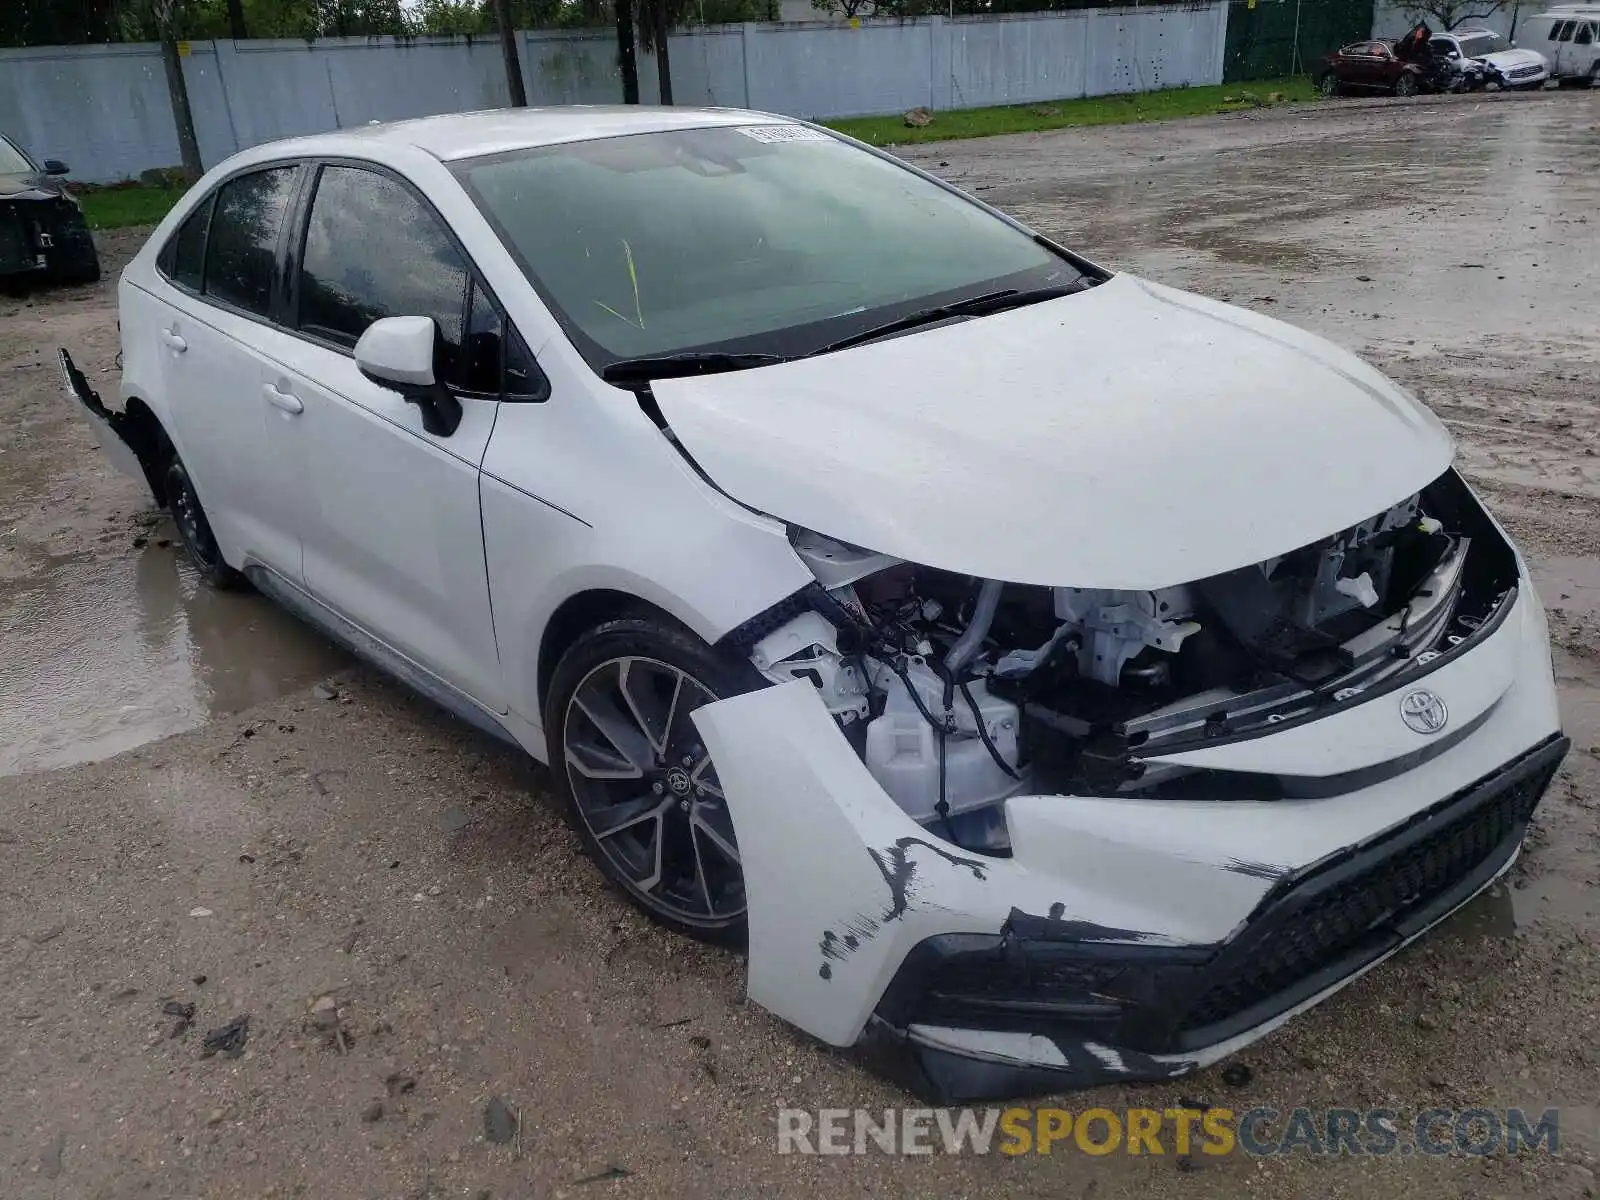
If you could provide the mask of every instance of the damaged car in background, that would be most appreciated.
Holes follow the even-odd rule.
[[[607,878],[664,925],[747,949],[750,998],[825,1042],[890,1057],[919,1090],[948,1101],[1188,1074],[1261,1037],[1393,954],[1506,872],[1563,753],[1544,617],[1519,554],[1453,466],[1449,435],[1415,399],[1350,353],[1280,322],[1097,266],[922,172],[814,126],[756,113],[631,108],[443,116],[256,147],[215,168],[163,223],[123,276],[121,406],[106,407],[65,352],[66,377],[109,451],[170,507],[187,553],[214,584],[250,583],[466,719],[549,763],[580,840]]]
[[[66,190],[61,178],[69,172],[65,163],[49,158],[41,167],[12,141],[0,134],[0,284],[11,290],[23,288],[36,279],[84,283],[97,281],[101,275],[96,249],[78,200]]]

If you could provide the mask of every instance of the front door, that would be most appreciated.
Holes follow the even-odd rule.
[[[303,534],[304,581],[314,596],[372,636],[492,711],[506,711],[490,607],[479,500],[479,470],[498,411],[499,396],[457,388],[464,409],[459,427],[446,436],[427,432],[419,408],[361,373],[351,351],[371,321],[388,316],[428,316],[436,322],[445,350],[443,381],[464,385],[471,334],[472,271],[437,214],[404,183],[375,169],[332,164],[321,167],[311,199],[301,255],[295,265],[286,338],[295,344],[270,384],[304,409],[295,422],[316,503]]]
[[[1547,55],[1550,62],[1552,73],[1558,76],[1570,73],[1570,66],[1573,56],[1572,47],[1576,31],[1585,23],[1577,20],[1564,20],[1556,24],[1551,30],[1551,42]]]
[[[1395,55],[1391,48],[1383,42],[1373,42],[1372,85],[1386,89],[1392,89],[1404,70],[1404,65]]]

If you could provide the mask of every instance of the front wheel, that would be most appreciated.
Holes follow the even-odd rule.
[[[1340,84],[1338,79],[1331,71],[1323,75],[1318,82],[1318,89],[1323,98],[1334,98],[1340,93]]]
[[[1398,97],[1410,97],[1416,95],[1418,91],[1418,82],[1416,76],[1408,72],[1400,75],[1394,85],[1393,92]]]
[[[567,802],[567,816],[585,849],[606,876],[644,913],[675,930],[703,940],[739,946],[746,939],[745,883],[733,825],[716,771],[690,717],[695,708],[761,685],[753,670],[725,662],[694,635],[664,620],[643,616],[610,621],[583,634],[563,656],[553,676],[545,710],[551,769]]]

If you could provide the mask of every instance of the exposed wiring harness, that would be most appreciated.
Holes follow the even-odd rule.
[[[980,710],[967,682],[961,682],[960,690],[973,716],[978,734],[993,760],[1000,770],[1013,780],[1021,779],[1019,775],[1005,760],[991,738]]]
[[[937,738],[939,775],[938,794],[935,810],[943,822],[947,839],[953,843],[960,845],[951,822],[947,794],[945,742],[948,732],[948,724],[936,718],[923,702],[921,697],[913,685],[905,664],[905,656],[901,654],[894,657],[889,663],[890,668],[900,680],[907,694],[919,712],[934,731]],[[954,686],[947,676],[946,680],[947,694]]]

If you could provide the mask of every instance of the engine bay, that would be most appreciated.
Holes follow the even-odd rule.
[[[752,663],[769,681],[809,679],[878,783],[914,819],[964,848],[1003,854],[1009,849],[999,802],[1017,793],[1181,794],[1188,770],[1155,760],[1162,754],[1219,739],[1258,735],[1286,722],[1313,718],[1465,644],[1503,611],[1517,581],[1514,554],[1460,478],[1449,471],[1432,485],[1355,526],[1284,554],[1207,579],[1147,591],[1021,585],[973,578],[878,555],[796,528],[790,542],[819,580],[792,617],[746,642]]]

